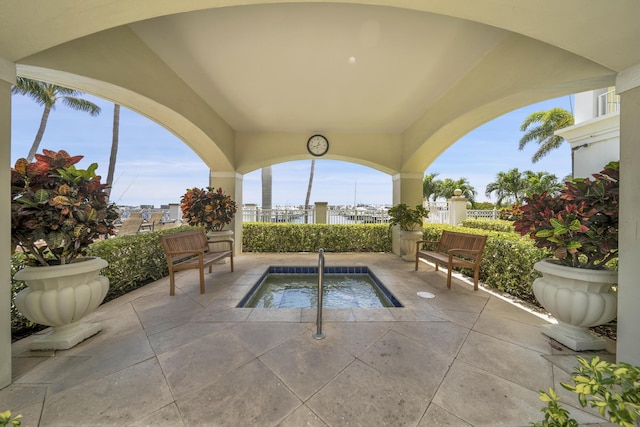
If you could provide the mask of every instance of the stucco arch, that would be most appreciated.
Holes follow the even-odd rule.
[[[216,170],[230,170],[232,167],[231,163],[211,138],[192,122],[183,116],[163,105],[151,99],[121,87],[105,82],[65,72],[31,66],[18,66],[18,76],[51,83],[74,89],[97,96],[123,106],[146,117],[162,126],[179,138],[197,154],[209,168]]]

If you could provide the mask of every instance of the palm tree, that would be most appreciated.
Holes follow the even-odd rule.
[[[115,168],[116,161],[119,141],[119,129],[120,109],[120,105],[114,103],[113,124],[112,137],[112,141],[108,171],[106,182],[108,186],[107,191],[108,196],[110,196],[114,178]]]
[[[574,124],[574,118],[572,113],[562,108],[554,108],[547,111],[540,111],[530,114],[521,125],[521,131],[526,132],[524,136],[520,139],[519,148],[521,151],[530,141],[535,141],[540,147],[536,153],[532,156],[532,162],[535,163],[551,151],[559,147],[564,140],[563,138],[554,134],[556,131]]]
[[[87,112],[92,116],[97,116],[100,112],[100,107],[93,103],[84,99],[78,97],[83,93],[75,90],[18,76],[16,84],[12,89],[12,93],[24,95],[31,97],[35,102],[44,107],[44,109],[39,128],[27,158],[30,163],[38,149],[44,134],[50,112],[54,109],[57,101],[61,100],[63,104],[73,109]]]
[[[468,199],[469,202],[473,205],[477,196],[477,192],[473,186],[469,182],[467,178],[462,177],[456,180],[449,178],[444,179],[441,183],[439,191],[439,197],[442,197],[446,199],[449,199],[455,195],[455,190],[459,188],[462,192],[462,196]]]
[[[428,200],[430,196],[433,196],[433,201],[435,201],[439,192],[439,186],[442,181],[434,179],[440,174],[436,172],[430,174],[426,174],[423,181],[423,199]]]
[[[500,207],[504,202],[521,204],[523,198],[526,194],[527,187],[527,183],[522,174],[516,167],[506,172],[497,172],[496,181],[489,183],[486,188],[485,195],[489,198],[493,192],[497,197],[496,205]]]
[[[261,207],[263,214],[263,221],[269,222],[272,216],[272,165],[261,168],[262,194],[262,202]]]
[[[312,159],[311,163],[309,180],[307,192],[305,202],[305,211],[308,212],[310,208],[309,204],[314,174],[315,163],[315,159]],[[308,216],[305,212],[305,223],[309,222],[308,221]]]
[[[526,197],[530,197],[535,194],[541,194],[545,192],[551,196],[558,195],[564,187],[563,183],[559,182],[556,176],[547,172],[533,172],[529,170],[524,172],[524,178],[526,182]]]

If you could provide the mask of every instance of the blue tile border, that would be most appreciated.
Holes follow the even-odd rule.
[[[256,291],[266,278],[268,274],[303,274],[318,275],[318,267],[298,266],[270,266],[260,277],[248,292],[236,306],[238,308],[243,308],[248,302]],[[324,274],[365,274],[369,275],[379,289],[389,300],[393,307],[403,307],[402,303],[394,296],[378,278],[367,266],[324,266]]]

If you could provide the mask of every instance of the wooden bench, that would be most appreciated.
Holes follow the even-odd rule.
[[[170,278],[170,295],[175,295],[175,282],[174,273],[177,271],[191,269],[199,269],[200,273],[200,294],[205,293],[204,280],[204,268],[209,266],[209,273],[212,273],[212,264],[227,257],[230,258],[231,273],[234,269],[233,260],[233,240],[229,239],[225,240],[208,240],[204,232],[200,230],[169,234],[165,234],[160,237],[165,254],[168,266]],[[228,243],[229,249],[212,253],[209,249],[209,243]]]
[[[417,271],[420,258],[435,262],[435,270],[438,271],[438,264],[446,265],[448,270],[447,287],[451,289],[451,276],[453,267],[469,268],[474,270],[474,290],[478,290],[479,269],[483,251],[487,240],[487,236],[455,232],[444,230],[439,241],[425,241],[423,240],[416,242],[416,255],[415,270]],[[433,250],[428,250],[420,249],[421,245],[426,246],[430,245]]]

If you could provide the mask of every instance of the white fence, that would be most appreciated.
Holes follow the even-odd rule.
[[[498,211],[497,209],[489,210],[471,210],[467,209],[467,215],[466,215],[468,219],[494,219],[492,220],[498,219]]]
[[[427,223],[442,224],[448,224],[450,221],[450,211],[449,202],[425,202],[425,208],[430,211],[426,220]]]
[[[242,210],[242,222],[306,223],[313,223],[317,222],[315,206],[308,209],[297,207],[279,207],[267,210],[256,206],[245,206]],[[347,208],[336,206],[327,206],[327,223],[331,224],[380,223],[389,223],[387,208],[361,207],[355,208]],[[450,209],[449,202],[429,202],[424,205],[430,211],[426,223],[445,224],[450,224]],[[498,210],[467,210],[466,217],[476,219],[498,219]]]

